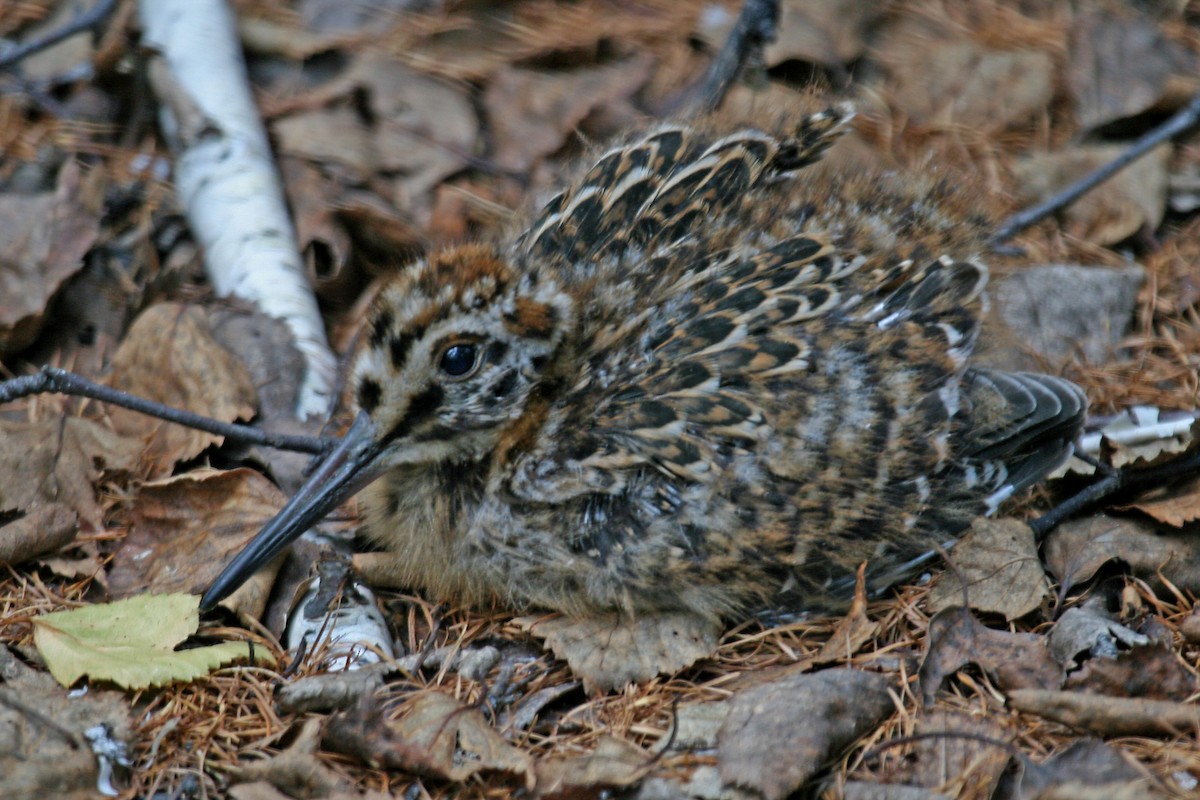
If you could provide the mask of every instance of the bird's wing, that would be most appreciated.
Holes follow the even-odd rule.
[[[849,106],[835,106],[803,117],[790,135],[782,137],[747,129],[718,139],[701,129],[666,126],[612,149],[568,189],[553,198],[535,218],[519,241],[519,247],[534,258],[551,260],[582,280],[605,255],[620,254],[633,247],[650,253],[686,236],[707,220],[740,206],[754,187],[782,177],[818,160],[827,148],[843,134],[854,112]]]
[[[958,406],[957,386],[975,338],[986,269],[974,263],[941,260],[922,265],[901,264],[867,278],[856,274],[860,265],[854,255],[842,253],[826,237],[805,234],[786,239],[749,255],[721,254],[702,268],[688,270],[660,303],[594,348],[597,354],[577,384],[562,399],[563,418],[548,428],[539,446],[525,456],[538,466],[524,471],[560,485],[567,478],[578,493],[620,493],[625,485],[611,476],[650,469],[687,482],[712,482],[739,453],[758,449],[771,436],[782,406],[808,391],[840,392],[843,386],[822,359],[841,342],[871,350],[863,359],[907,359],[896,367],[912,377],[903,426],[921,426],[942,440],[923,443],[932,470],[947,457],[945,441]],[[556,495],[541,483],[532,494]]]

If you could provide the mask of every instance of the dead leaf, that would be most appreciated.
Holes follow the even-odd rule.
[[[546,707],[579,688],[581,684],[579,681],[568,681],[564,683],[551,685],[527,695],[511,706],[502,710],[496,720],[497,728],[509,733],[528,730],[538,719],[540,714]]]
[[[931,707],[944,680],[967,664],[973,664],[985,671],[1005,692],[1020,688],[1057,688],[1062,682],[1061,669],[1050,657],[1045,637],[1032,634],[1014,633],[986,628],[968,611],[959,607],[952,607],[936,614],[929,622],[926,653],[919,670],[922,700],[926,708]]]
[[[308,109],[289,114],[273,121],[271,128],[281,154],[322,164],[334,164],[349,170],[359,181],[369,178],[377,168],[371,132],[359,114],[349,106],[338,106],[329,108]]]
[[[883,775],[889,784],[902,784],[936,790],[961,800],[990,800],[1010,761],[1010,750],[1002,745],[1012,739],[1013,732],[992,715],[971,714],[950,710],[937,710],[919,717],[913,735],[918,738],[904,749],[902,758],[887,762],[894,767]]]
[[[889,679],[879,674],[850,669],[833,669],[814,674],[793,674],[776,681],[752,687],[735,696],[719,733],[718,760],[723,783],[754,789],[768,800],[781,800],[805,784],[830,758],[894,711]]]
[[[1196,680],[1172,648],[1170,634],[1154,638],[1122,625],[1105,610],[1103,602],[1098,599],[1067,610],[1054,625],[1049,635],[1051,655],[1068,671],[1064,688],[1114,696],[1174,700],[1185,700],[1196,690]],[[1163,627],[1153,616],[1143,620],[1143,628]]]
[[[921,787],[907,786],[891,783],[881,783],[866,781],[847,781],[842,788],[841,800],[954,800],[952,796]]]
[[[383,662],[364,666],[357,669],[315,673],[279,685],[274,698],[280,709],[290,713],[330,712],[336,710],[353,708],[366,696],[374,695],[385,687],[385,674],[395,670],[391,663]]]
[[[1063,689],[1114,696],[1183,701],[1194,694],[1197,687],[1195,678],[1171,648],[1157,642],[1133,647],[1130,651],[1121,652],[1114,658],[1091,658],[1076,672],[1069,675]]]
[[[608,616],[573,619],[560,616],[545,618],[524,618],[515,621],[531,634],[542,639],[558,658],[567,661],[573,672],[590,686],[602,690],[621,687],[631,682],[642,682],[661,674],[674,673],[715,652],[721,626],[708,619],[685,613],[665,613],[654,616],[642,616],[632,620]]]
[[[1097,598],[1078,606],[1066,610],[1055,623],[1049,633],[1049,645],[1051,657],[1067,671],[1075,670],[1085,661],[1092,658],[1115,658],[1119,653],[1132,647],[1150,644],[1149,638],[1123,625],[1104,608],[1104,600]]]
[[[1166,37],[1158,22],[1147,15],[1128,8],[1088,8],[1077,16],[1072,28],[1067,79],[1076,104],[1076,112],[1080,125],[1086,129],[1096,128],[1117,120],[1135,116],[1161,105],[1172,75],[1195,75],[1195,60],[1185,48]]]
[[[62,503],[75,511],[84,523],[94,529],[102,528],[102,512],[96,498],[95,485],[104,478],[132,474],[137,466],[142,447],[139,442],[120,436],[89,420],[71,417],[34,423],[0,423],[0,511],[27,510],[45,502]]]
[[[343,191],[340,180],[326,175],[321,169],[298,158],[280,156],[279,166],[296,229],[297,240],[310,278],[319,297],[343,305],[351,305],[359,288],[356,275],[346,269],[352,246],[348,233],[336,216],[336,199]]]
[[[29,667],[6,647],[0,646],[0,700],[0,741],[4,742],[0,750],[0,796],[7,798],[80,798],[97,796],[98,761],[85,739],[85,731],[105,725],[110,741],[125,745],[133,740],[130,703],[122,693],[90,687],[87,693],[71,693],[57,684],[48,673]]]
[[[1146,776],[1132,755],[1095,739],[1082,739],[1039,764],[1027,758],[1021,758],[1014,769],[1006,775],[995,796],[997,800],[1050,800],[1057,797],[1066,800],[1149,800],[1163,796]]]
[[[1200,606],[1193,606],[1192,612],[1179,624],[1179,631],[1185,642],[1192,645],[1196,645],[1200,644]]]
[[[51,504],[34,506],[17,518],[7,522],[0,522],[0,563],[15,565],[35,557],[58,550],[73,541],[77,530],[77,514],[66,506],[58,503]]]
[[[417,257],[422,249],[425,236],[411,219],[373,193],[361,191],[350,191],[340,197],[337,206],[337,218],[344,224],[351,235],[359,254],[386,263],[404,263]]]
[[[644,54],[602,67],[581,68],[571,71],[546,71],[509,67],[499,69],[485,91],[483,100],[494,141],[491,157],[499,166],[523,173],[543,158],[562,148],[571,132],[595,109],[630,97],[647,81],[652,61]]]
[[[927,29],[900,27],[881,49],[880,60],[892,76],[892,104],[904,111],[917,124],[937,127],[960,126],[967,129],[996,132],[1044,112],[1053,96],[1053,60],[1048,53],[1033,49],[998,50],[986,47],[974,40],[956,38],[948,34],[931,34]]]
[[[84,174],[78,163],[69,159],[59,172],[55,191],[36,194],[0,193],[0,357],[19,351],[31,344],[43,328],[47,304],[68,279],[83,267],[83,257],[98,239],[107,176],[103,168],[95,168]]]
[[[1200,519],[1200,476],[1179,486],[1159,489],[1129,506],[1142,512],[1158,521],[1177,528],[1181,527],[1185,524]]]
[[[254,386],[244,365],[212,337],[206,312],[198,306],[163,303],[147,308],[136,320],[113,358],[109,385],[132,394],[227,422],[252,417],[257,404]],[[125,436],[148,438],[145,458],[152,466],[152,475],[168,474],[175,463],[192,458],[209,446],[222,441],[222,437],[152,418],[127,409],[114,408],[108,411],[114,428]]]
[[[868,3],[846,3],[842,0],[787,0],[781,6],[777,39],[766,48],[765,59],[767,66],[775,66],[785,61],[793,59],[831,66],[840,66],[861,56],[866,48],[865,34],[884,12],[883,5]]]
[[[240,784],[264,781],[287,793],[287,797],[326,798],[334,792],[353,790],[352,782],[324,764],[316,755],[320,742],[321,720],[311,716],[304,723],[295,740],[280,753],[263,759],[231,767],[229,773],[233,783]],[[348,676],[355,673],[340,673]]]
[[[577,798],[599,796],[612,789],[635,785],[648,773],[655,762],[651,754],[628,742],[610,735],[602,735],[591,752],[580,756],[547,758],[535,763],[537,797],[543,798]]]
[[[108,587],[107,576],[96,543],[92,541],[86,541],[71,548],[72,555],[45,556],[37,559],[38,566],[49,570],[52,574],[73,581],[83,578],[92,579],[107,591]]]
[[[1187,532],[1157,532],[1154,524],[1144,520],[1097,515],[1064,523],[1050,533],[1043,546],[1047,567],[1059,579],[1064,591],[1091,578],[1104,565],[1115,560],[1128,565],[1134,575],[1157,584],[1159,572],[1181,590],[1200,593],[1200,539]]]
[[[1153,230],[1160,225],[1165,211],[1168,180],[1167,169],[1171,153],[1171,144],[1163,144],[1125,168],[1061,212],[1063,230],[1069,235],[1100,245],[1115,244],[1131,236],[1144,226]],[[1019,195],[1027,202],[1041,201],[1065,186],[1115,159],[1128,148],[1123,144],[1095,144],[1073,146],[1051,153],[1037,154],[1016,163],[1013,168]]]
[[[391,769],[401,769],[450,781],[461,782],[482,771],[501,771],[525,777],[527,788],[533,788],[534,774],[529,756],[506,742],[485,720],[479,709],[462,704],[453,698],[435,691],[426,691],[416,696],[408,706],[406,714],[398,720],[385,719],[382,705],[377,697],[365,697],[353,711],[334,714],[325,733],[324,744],[332,749],[358,757],[367,763]]]
[[[1039,368],[1037,361],[1026,354],[1027,350],[1055,364],[1082,358],[1091,364],[1103,364],[1112,359],[1128,332],[1137,304],[1138,293],[1146,278],[1146,270],[1139,266],[1116,268],[1068,264],[1029,266],[998,281],[994,291],[999,317],[1011,332],[1015,352],[996,353],[996,341],[989,341],[989,366],[1020,371]]]
[[[114,557],[110,572],[110,590],[115,598],[145,592],[197,592],[205,588],[234,553],[242,548],[284,504],[284,495],[260,473],[246,468],[226,471],[202,469],[142,486],[132,504],[133,527]],[[265,587],[255,583],[264,603],[269,580]]]
[[[1032,529],[1020,520],[977,518],[966,535],[953,549],[952,560],[955,569],[947,569],[938,577],[927,602],[928,608],[935,613],[955,605],[961,605],[964,597],[960,574],[967,582],[965,597],[975,611],[1001,613],[1007,621],[1019,618],[1038,608],[1048,594],[1049,584],[1043,569]]]
[[[399,175],[404,197],[396,197],[399,208],[409,208],[417,198],[422,208],[430,201],[425,197],[440,181],[464,168],[477,149],[480,123],[471,101],[461,85],[420,73],[394,61],[365,57],[357,60],[349,77],[368,91],[368,98],[378,123],[373,137],[378,169]]]

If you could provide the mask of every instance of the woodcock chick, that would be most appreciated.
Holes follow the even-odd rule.
[[[376,301],[350,376],[359,415],[338,450],[208,590],[203,605],[211,608],[303,531],[364,486],[369,535],[389,553],[396,580],[434,599],[561,611],[569,621],[610,617],[616,626],[684,616],[712,623],[762,607],[825,611],[843,607],[853,594],[855,567],[865,561],[874,587],[902,579],[982,512],[1045,475],[1068,457],[1087,403],[1079,388],[1053,376],[1004,373],[969,367],[984,304],[986,219],[966,213],[972,202],[945,181],[904,174],[839,174],[816,161],[846,128],[851,111],[837,106],[804,116],[784,134],[666,124],[611,149],[510,239],[447,249],[397,276]]]

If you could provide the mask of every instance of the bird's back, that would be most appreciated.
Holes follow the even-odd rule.
[[[983,308],[987,269],[975,259],[983,240],[983,222],[945,181],[910,175],[843,175],[814,163],[843,131],[849,112],[835,107],[806,117],[786,136],[747,129],[726,135],[698,128],[664,127],[613,149],[538,215],[509,253],[525,269],[550,270],[576,299],[576,328],[566,339],[531,430],[497,461],[470,535],[487,555],[478,564],[516,601],[570,611],[682,608],[711,616],[786,596],[809,610],[837,606],[848,596],[856,564],[867,560],[877,581],[890,581],[994,502],[1041,477],[1067,455],[1086,404],[1078,388],[1058,379],[979,372],[968,367]]]

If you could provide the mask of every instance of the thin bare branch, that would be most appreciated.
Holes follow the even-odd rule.
[[[62,369],[47,366],[34,374],[0,382],[0,405],[26,396],[45,393],[55,393],[87,397],[136,411],[154,417],[245,443],[314,454],[324,453],[335,441],[331,439],[297,435],[274,434],[251,426],[227,423],[190,412],[174,408],[96,383]]]
[[[1140,137],[1123,153],[1111,162],[1097,169],[1048,198],[1011,216],[1001,224],[990,241],[991,246],[996,247],[1037,222],[1070,205],[1096,186],[1110,178],[1122,169],[1160,144],[1194,127],[1200,120],[1200,93],[1182,109],[1162,124]]]
[[[79,33],[100,27],[117,6],[118,0],[99,0],[92,7],[79,13],[65,25],[37,39],[12,48],[0,54],[0,70],[8,69],[34,53],[39,52]]]

